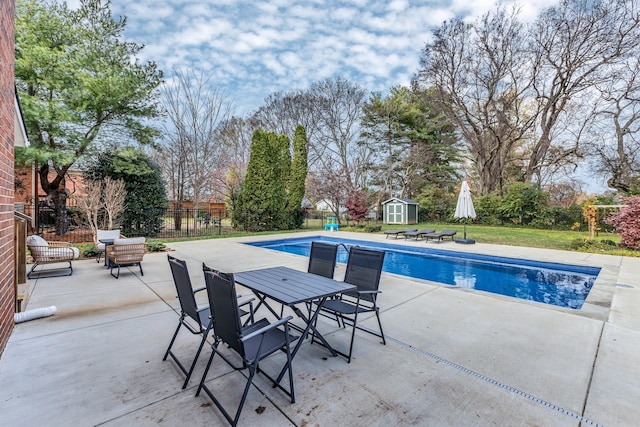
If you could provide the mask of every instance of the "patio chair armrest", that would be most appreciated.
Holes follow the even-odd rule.
[[[193,292],[194,296],[197,292],[200,292],[207,289],[205,288],[207,287],[199,287],[201,288],[194,289]]]
[[[238,303],[239,308],[240,307],[244,306],[248,304],[251,306],[252,306],[252,302],[256,299],[255,298],[251,298],[249,299]]]
[[[275,322],[261,328],[241,338],[242,341],[246,341],[251,339],[257,336],[262,335],[271,330],[276,328],[281,325],[288,323],[289,321],[293,319],[293,316],[288,316],[285,318],[283,318]]]
[[[67,242],[59,241],[49,241],[48,243],[49,247],[70,247],[72,246],[71,243]]]
[[[366,294],[370,295],[375,294],[382,293],[382,291],[378,290],[367,290],[365,291],[356,291],[359,295]]]

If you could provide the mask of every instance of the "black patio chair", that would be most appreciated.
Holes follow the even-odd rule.
[[[333,278],[336,264],[336,259],[338,247],[337,245],[316,241],[312,241],[308,267],[308,272],[329,278]]]
[[[293,316],[289,316],[271,324],[265,318],[246,327],[241,324],[233,276],[210,272],[205,272],[205,281],[213,318],[214,338],[213,349],[196,393],[197,397],[203,389],[232,426],[236,427],[255,373],[261,372],[277,387],[284,391],[290,398],[292,403],[295,403],[290,344],[297,338],[289,334],[289,321]],[[205,384],[206,378],[215,354],[219,354],[221,358],[235,370],[248,369],[249,376],[236,412],[233,416],[228,412]],[[283,369],[287,369],[289,373],[289,386],[288,390],[259,368],[260,361],[278,351],[286,352],[287,360]],[[237,366],[217,348],[223,342],[241,358],[241,365]],[[230,391],[226,388],[219,392],[226,394]]]
[[[248,306],[248,311],[240,308],[240,316],[243,317],[249,314],[249,316],[243,325],[246,325],[254,322],[254,311],[253,302],[256,298],[250,298],[250,299],[239,302],[237,306],[241,307]],[[203,273],[212,272],[220,275],[225,278],[229,277],[227,274],[207,265],[203,261],[202,266]],[[238,299],[243,297],[240,295],[236,295]]]
[[[345,327],[345,323],[353,327],[348,353],[336,352],[347,358],[349,364],[351,360],[356,328],[363,331],[382,338],[382,343],[386,345],[377,303],[377,295],[382,291],[378,290],[385,253],[386,252],[358,247],[350,247],[349,256],[344,281],[357,287],[356,292],[342,294],[338,299],[327,299],[322,308],[323,312],[334,314],[342,321],[342,326]],[[358,315],[369,312],[375,313],[379,327],[380,333],[369,329],[358,326]]]
[[[206,286],[193,290],[186,262],[168,254],[168,259],[181,308],[181,313],[177,327],[165,354],[163,360],[170,356],[175,361],[179,368],[186,376],[182,389],[186,387],[195,367],[205,342],[212,327],[212,322],[210,310],[208,305],[198,306],[195,297],[196,293],[206,290]],[[193,334],[202,336],[198,349],[188,370],[172,350],[172,347],[182,325]],[[249,311],[239,310],[241,316],[249,315],[252,322],[253,318],[253,307],[252,303],[253,299],[250,299],[238,304],[242,306],[248,305]],[[208,268],[203,263],[203,269]]]
[[[337,245],[316,241],[312,241],[307,272],[333,279],[335,270],[338,247]],[[311,318],[311,311],[312,307],[311,303],[307,303],[307,307],[308,317]],[[283,313],[281,309],[281,318]]]
[[[180,369],[186,376],[182,389],[186,388],[208,335],[212,327],[211,316],[209,306],[203,306],[199,307],[196,302],[195,295],[199,292],[207,289],[203,287],[194,290],[192,287],[187,267],[186,262],[177,258],[168,255],[168,259],[181,308],[181,312],[178,325],[163,358],[165,361],[169,355],[176,363]],[[172,347],[179,332],[182,325],[193,334],[202,336],[198,349],[188,370],[181,362],[173,352]]]

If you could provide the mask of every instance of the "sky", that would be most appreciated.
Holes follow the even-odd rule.
[[[431,39],[432,31],[445,21],[459,17],[471,22],[496,6],[496,0],[302,0],[111,0],[110,7],[114,17],[127,17],[124,39],[145,46],[139,55],[139,60],[156,62],[165,75],[165,80],[170,85],[175,69],[191,70],[210,79],[212,86],[231,101],[236,116],[248,115],[263,105],[266,98],[276,92],[286,92],[309,88],[312,83],[329,78],[341,77],[357,83],[366,90],[386,93],[392,86],[407,85],[418,70],[421,50]],[[556,4],[559,0],[499,0],[504,5],[518,5],[522,22],[532,22],[541,9]],[[604,184],[598,180],[587,180],[590,192],[601,192]],[[70,8],[76,8],[81,0],[66,0]]]
[[[159,66],[169,84],[175,69],[190,69],[209,78],[214,87],[230,99],[237,115],[248,114],[260,107],[269,94],[308,88],[312,83],[329,78],[342,77],[357,83],[367,90],[385,93],[395,85],[407,85],[418,69],[421,50],[430,39],[431,31],[447,20],[458,16],[472,20],[494,7],[494,0],[353,0],[349,1],[317,0],[111,0],[111,10],[114,17],[125,16],[127,20],[125,40],[146,45],[138,57],[144,61],[154,60]],[[522,20],[532,20],[539,9],[558,0],[537,0],[520,2]],[[80,0],[66,0],[70,7],[76,8]],[[515,0],[504,0],[504,4],[513,4]]]

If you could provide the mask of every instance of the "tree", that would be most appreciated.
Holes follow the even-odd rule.
[[[362,143],[370,146],[376,154],[376,159],[369,167],[377,179],[379,190],[377,205],[381,202],[382,198],[390,196],[407,197],[406,175],[404,173],[403,161],[409,156],[408,150],[409,144],[406,127],[404,123],[405,116],[409,114],[412,107],[409,100],[410,94],[407,88],[401,87],[393,87],[386,99],[379,93],[374,93],[364,105],[361,126],[361,133]]]
[[[502,218],[509,218],[513,223],[521,225],[528,225],[538,217],[543,217],[548,205],[548,194],[541,190],[535,185],[524,183],[517,183],[510,186],[507,192],[501,201],[498,211]]]
[[[455,167],[459,156],[453,127],[436,108],[437,104],[434,100],[434,90],[418,91],[414,92],[405,87],[394,87],[386,98],[378,94],[373,94],[363,108],[361,143],[369,146],[374,154],[371,162],[368,168],[371,172],[370,185],[378,188],[375,204],[379,205],[384,198],[395,197],[415,198],[426,185],[446,188],[448,192],[453,189],[453,182],[456,178]]]
[[[246,230],[257,231],[284,229],[289,227],[287,211],[287,185],[290,173],[291,163],[291,158],[289,150],[289,138],[285,135],[277,135],[272,132],[257,130],[252,137],[251,153],[246,178],[238,206],[234,213],[234,222],[238,225],[243,225]]]
[[[126,194],[125,183],[123,180],[114,180],[107,176],[102,180],[86,180],[85,185],[85,194],[78,198],[78,204],[80,208],[84,213],[94,236],[96,236],[98,229],[112,230],[118,225],[125,207]]]
[[[340,223],[340,207],[344,205],[344,202],[350,193],[344,184],[344,180],[340,173],[340,168],[329,159],[325,164],[322,173],[314,171],[310,171],[307,181],[307,188],[313,200],[322,200],[327,204],[328,208],[338,220]]]
[[[211,83],[202,73],[198,75],[191,71],[176,70],[174,80],[163,87],[164,100],[169,119],[169,123],[165,130],[166,140],[163,151],[169,160],[164,162],[166,175],[169,179],[172,199],[179,208],[185,200],[191,198],[196,209],[204,196],[215,194],[217,189],[212,186],[214,176],[223,166],[223,155],[225,148],[219,137],[220,126],[231,117],[231,105],[224,95],[216,90],[207,90]],[[178,215],[173,224],[179,231],[182,219]],[[199,214],[195,208],[194,219]]]
[[[621,201],[627,205],[620,210],[620,211],[612,213],[606,221],[607,223],[612,225],[616,228],[616,232],[620,233],[621,237],[621,245],[627,247],[634,249],[640,249],[640,196],[634,196],[632,197],[623,197]]]
[[[358,190],[349,195],[346,199],[344,204],[347,209],[350,218],[357,223],[358,223],[364,219],[368,213],[369,210],[366,195],[362,191]]]
[[[634,57],[615,68],[611,80],[597,86],[600,96],[600,100],[597,104],[593,120],[588,127],[588,150],[596,156],[595,162],[598,172],[608,177],[608,186],[625,194],[640,194],[640,141],[638,137],[640,130],[640,58]]]
[[[100,212],[103,207],[102,199],[103,195],[103,188],[98,181],[87,180],[85,183],[85,188],[84,195],[78,198],[78,206],[85,215],[93,236],[97,236],[97,229],[99,229]]]
[[[312,187],[317,191],[309,196],[314,199],[326,201],[336,217],[340,219],[340,208],[346,196],[357,189],[366,187],[367,175],[366,167],[371,161],[372,152],[369,147],[358,144],[360,119],[365,99],[365,90],[358,85],[341,78],[323,80],[313,84],[308,91],[312,101],[315,117],[313,137],[309,145],[309,158],[316,161],[310,168],[314,180],[320,184]]]
[[[151,142],[158,132],[146,124],[149,118],[158,117],[159,109],[156,100],[156,90],[163,76],[152,61],[141,65],[136,59],[143,46],[121,40],[127,19],[113,20],[108,1],[98,0],[81,0],[78,10],[70,10],[65,3],[60,4],[55,1],[43,3],[35,0],[19,0],[16,9],[16,51],[15,74],[26,126],[30,137],[31,147],[17,156],[22,162],[35,161],[39,166],[40,183],[56,210],[56,232],[60,235],[69,232],[66,205],[65,175],[74,164],[100,142],[106,142],[108,132],[115,139],[131,139],[144,144]]]
[[[106,216],[106,228],[109,230],[114,229],[118,223],[119,217],[127,206],[125,204],[127,193],[125,189],[125,182],[122,180],[116,180],[106,177],[103,182],[103,195],[102,200]]]
[[[130,147],[118,151],[114,150],[101,153],[91,160],[84,171],[85,180],[103,180],[107,177],[125,182],[126,195],[125,200],[126,209],[122,215],[123,234],[153,236],[157,234],[163,225],[164,217],[167,206],[166,185],[162,178],[161,168],[147,155],[141,151]]]
[[[460,19],[445,23],[434,32],[434,41],[425,46],[417,81],[438,88],[443,108],[459,130],[478,174],[478,183],[481,195],[497,190],[502,194],[509,183],[515,181],[533,183],[541,187],[557,174],[575,166],[584,155],[584,142],[590,131],[587,125],[599,111],[598,88],[605,87],[622,74],[617,71],[636,57],[640,41],[638,34],[640,14],[636,0],[561,0],[558,4],[543,10],[527,32],[519,21],[517,9],[507,10],[501,6],[470,25]],[[619,80],[614,87],[622,87]]]
[[[265,104],[252,114],[251,120],[255,125],[258,128],[289,136],[292,141],[295,136],[295,132],[298,126],[304,126],[307,139],[310,145],[314,144],[316,132],[319,118],[314,107],[314,100],[309,90],[295,90],[290,92],[277,92],[270,95],[266,98]],[[316,157],[311,157],[307,160],[312,167],[315,163]]]
[[[436,88],[442,109],[459,130],[477,172],[480,194],[487,194],[494,191],[502,192],[509,177],[507,173],[509,166],[518,160],[517,151],[534,125],[536,116],[528,107],[525,97],[531,86],[533,78],[526,54],[526,34],[518,19],[518,8],[508,10],[501,6],[494,11],[487,13],[474,23],[468,24],[460,18],[447,22],[434,31],[434,41],[424,47],[416,83]]]
[[[315,82],[308,89],[274,94],[267,98],[267,104],[259,109],[252,117],[260,128],[293,137],[297,125],[301,125],[305,128],[308,144],[308,169],[314,180],[335,183],[348,192],[365,187],[367,178],[366,164],[370,161],[371,153],[369,147],[358,144],[359,128],[363,103],[365,99],[365,90],[356,84],[339,77]],[[326,200],[331,205],[335,215],[339,217],[339,206],[345,199],[329,200],[338,196],[339,190],[321,184],[309,197],[315,201]]]
[[[291,220],[291,228],[298,228],[302,226],[304,219],[303,212],[301,206],[305,195],[306,185],[305,187],[308,169],[307,156],[307,139],[305,130],[303,126],[297,125],[293,140],[293,157],[291,163],[291,170],[288,183],[288,187],[287,210],[289,211]]]
[[[539,102],[538,127],[536,138],[532,141],[524,177],[529,182],[535,177],[540,181],[542,170],[548,164],[564,160],[578,152],[577,141],[553,151],[554,133],[560,133],[564,121],[573,122],[573,128],[582,126],[578,123],[588,121],[591,117],[580,117],[579,112],[584,111],[592,115],[593,108],[584,108],[585,103],[593,105],[597,100],[591,92],[596,86],[605,84],[613,76],[612,69],[636,55],[640,44],[639,30],[640,26],[640,16],[636,0],[561,0],[558,5],[547,8],[539,16],[532,30],[530,48],[534,55],[530,63],[535,75],[533,86],[535,98]]]
[[[255,130],[255,126],[252,120],[235,117],[221,124],[218,134],[221,142],[225,148],[222,154],[222,159],[224,166],[218,172],[214,174],[213,178],[224,191],[227,203],[233,211],[237,209],[241,192],[243,187],[250,156],[252,135]]]

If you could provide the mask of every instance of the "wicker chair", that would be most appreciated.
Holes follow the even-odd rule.
[[[113,245],[106,246],[106,254],[108,261],[108,265],[110,268],[110,273],[114,278],[119,278],[120,267],[137,266],[139,267],[141,275],[144,275],[141,263],[146,252],[146,245],[144,236],[139,238],[134,238],[116,239]],[[114,268],[117,268],[117,274],[112,273]]]
[[[52,241],[48,242],[38,235],[27,236],[26,242],[34,262],[27,276],[30,280],[35,277],[40,277],[43,273],[47,273],[45,277],[50,277],[72,275],[73,271],[72,264],[72,260],[79,258],[79,249],[66,242],[58,242]],[[68,263],[68,267],[59,267],[52,269],[41,269],[36,272],[36,267],[49,264],[54,264],[56,263]],[[56,274],[49,274],[49,272],[59,272]],[[57,270],[65,270],[60,272]]]
[[[94,241],[98,254],[96,258],[96,262],[100,263],[101,256],[105,253],[105,249],[107,245],[99,240],[114,240],[125,237],[120,234],[120,229],[110,230],[102,230],[98,229],[94,237]]]

